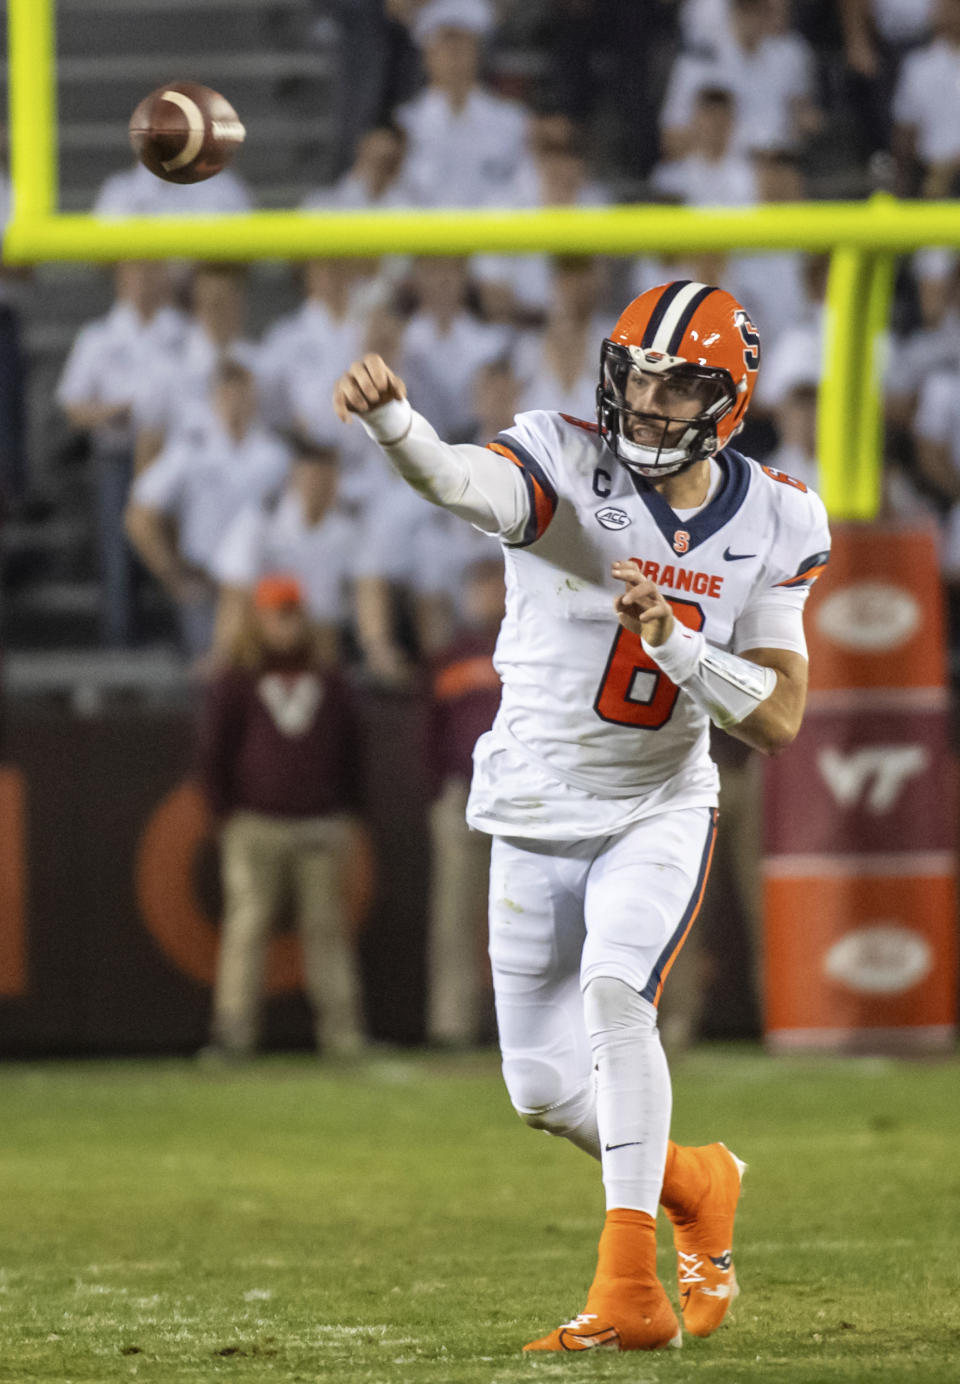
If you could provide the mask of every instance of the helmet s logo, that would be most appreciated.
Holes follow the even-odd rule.
[[[735,314],[735,322],[744,344],[744,364],[748,371],[758,371],[760,362],[760,338],[747,315],[743,310],[738,310]]]
[[[688,551],[690,542],[690,534],[685,530],[678,530],[674,532],[673,541],[673,548],[679,554],[683,554]]]

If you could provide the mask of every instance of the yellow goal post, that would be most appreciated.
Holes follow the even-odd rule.
[[[397,254],[531,253],[629,255],[798,249],[832,254],[827,292],[824,370],[819,396],[818,441],[823,497],[832,518],[865,521],[874,517],[879,506],[882,471],[882,380],[895,257],[929,244],[960,249],[960,202],[905,202],[880,194],[865,202],[790,203],[742,209],[626,206],[532,210],[344,212],[267,211],[194,217],[108,218],[57,210],[58,159],[56,101],[55,0],[8,0],[8,60],[13,213],[4,237],[3,258],[9,264],[66,261],[108,262],[126,258],[280,259]]]

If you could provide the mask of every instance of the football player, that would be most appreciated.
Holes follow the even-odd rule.
[[[336,385],[334,405],[343,422],[356,413],[402,476],[423,496],[501,539],[505,552],[508,604],[495,655],[504,695],[494,728],[477,743],[467,820],[492,836],[490,948],[505,1080],[513,1105],[529,1125],[566,1138],[601,1162],[607,1207],[595,1276],[583,1311],[526,1350],[651,1349],[681,1344],[681,1329],[656,1271],[655,1217],[660,1203],[673,1224],[683,1324],[703,1337],[718,1327],[738,1290],[732,1260],[733,1223],[744,1165],[721,1143],[685,1148],[670,1141],[671,1083],[657,1028],[657,1006],[664,982],[694,920],[706,885],[716,827],[717,775],[707,747],[710,721],[766,754],[790,744],[800,726],[808,682],[802,611],[809,588],[828,560],[829,536],[823,504],[804,484],[750,461],[730,446],[750,405],[759,366],[759,338],[740,303],[718,287],[680,280],[654,288],[630,303],[602,347],[596,423],[546,411],[525,412],[487,447],[446,445],[408,402],[403,381],[376,355],[353,364]]]

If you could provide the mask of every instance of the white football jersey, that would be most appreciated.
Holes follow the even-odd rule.
[[[721,481],[708,503],[685,519],[674,512],[658,492],[614,459],[594,425],[549,411],[523,413],[490,446],[522,470],[530,499],[530,519],[520,545],[506,545],[507,607],[494,659],[504,685],[501,707],[493,729],[476,745],[468,820],[473,827],[499,835],[553,839],[607,835],[657,811],[717,804],[718,779],[709,751],[709,720],[693,701],[663,675],[642,648],[641,639],[618,624],[613,601],[624,588],[609,575],[613,560],[633,558],[668,598],[678,619],[703,632],[710,644],[738,653],[756,646],[806,648],[775,637],[757,644],[764,617],[757,606],[800,605],[829,557],[830,539],[823,502],[802,483],[746,458],[729,447],[717,456]]]

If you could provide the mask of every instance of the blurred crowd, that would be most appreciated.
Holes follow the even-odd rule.
[[[88,436],[102,580],[104,645],[136,645],[145,581],[166,593],[185,658],[215,688],[210,735],[238,751],[236,679],[253,670],[336,678],[338,668],[380,687],[428,687],[452,745],[454,713],[475,738],[497,706],[490,657],[503,596],[498,543],[426,503],[396,478],[359,426],[343,427],[331,412],[332,383],[355,356],[377,350],[406,379],[412,401],[447,440],[487,442],[529,407],[593,418],[600,343],[629,297],[671,277],[722,283],[746,305],[761,335],[764,356],[754,413],[738,448],[816,486],[816,416],[828,258],[793,252],[685,258],[522,257],[318,259],[292,267],[301,303],[255,340],[247,332],[248,270],[235,264],[170,265],[130,261],[116,266],[114,306],[77,335],[55,399],[72,427]],[[346,54],[362,52],[340,112],[345,170],[332,185],[304,190],[305,209],[588,206],[623,201],[744,206],[887,189],[906,196],[953,197],[960,185],[960,0],[557,0],[528,7],[505,0],[333,0],[316,5],[318,22],[336,22]],[[960,593],[960,279],[956,254],[932,248],[900,263],[887,381],[886,514],[934,520],[941,534],[945,582]],[[107,178],[94,203],[97,215],[244,210],[256,200],[238,172],[187,188],[164,183],[138,165]],[[468,751],[437,769],[435,834],[444,860],[466,851],[455,871],[464,902],[438,905],[439,919],[476,906],[478,865],[459,831]],[[524,11],[544,59],[533,79],[493,60]],[[0,395],[22,392],[15,313],[0,296]],[[23,482],[16,408],[0,407],[0,475],[14,501]],[[240,1045],[254,1041],[242,977],[224,991],[219,1038]],[[474,1030],[471,1004],[449,982],[439,999],[434,1034],[458,1040]],[[350,986],[342,976],[336,1001],[344,1047],[356,1036]],[[271,815],[270,796],[250,787],[229,809]],[[275,716],[320,713],[308,690],[292,710],[287,684]],[[228,810],[213,750],[208,791]],[[350,810],[347,800],[290,810],[322,815]],[[447,974],[467,976],[464,957],[454,955]],[[256,850],[283,854],[284,845],[257,840]]]
[[[252,341],[245,327],[247,276],[239,266],[119,264],[114,308],[80,330],[60,380],[56,399],[71,427],[89,436],[103,592],[102,632],[109,646],[136,643],[142,563],[171,598],[185,652],[202,667],[221,659],[236,634],[245,591],[280,561],[302,579],[312,620],[330,657],[343,653],[377,679],[400,681],[451,637],[462,616],[463,572],[491,546],[400,486],[358,428],[342,428],[328,401],[334,377],[360,352],[376,349],[403,374],[416,406],[451,440],[488,441],[521,410],[540,406],[592,418],[599,343],[628,297],[670,277],[721,282],[746,304],[762,337],[764,357],[757,403],[742,449],[814,484],[816,391],[821,372],[826,260],[796,252],[627,260],[541,256],[314,261],[290,269],[299,278],[303,304]],[[842,132],[864,189],[885,184],[906,195],[951,196],[960,167],[960,0],[554,0],[526,12],[545,59],[538,78],[511,81],[509,64],[489,62],[522,8],[503,0],[317,0],[317,18],[334,19],[348,51],[363,51],[342,116],[345,171],[332,185],[305,192],[305,208],[599,205],[630,198],[695,205],[800,200],[821,192],[834,134]],[[956,255],[931,249],[901,264],[888,381],[888,507],[897,514],[933,514],[942,526],[946,578],[960,578],[960,459],[955,422],[960,340]],[[106,179],[95,201],[97,214],[243,210],[255,201],[238,172],[186,187],[161,182],[137,164]],[[24,484],[17,408],[2,412],[0,471],[14,497]],[[16,312],[0,302],[0,391],[20,391]]]

